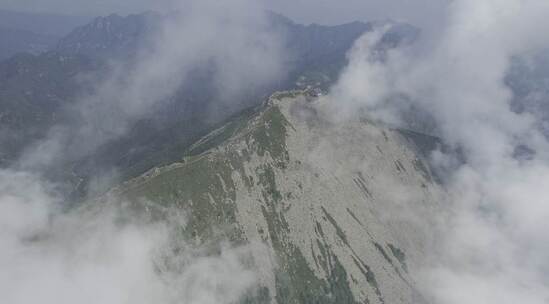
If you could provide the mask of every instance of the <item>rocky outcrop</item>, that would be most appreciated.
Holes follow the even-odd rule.
[[[190,148],[182,161],[165,167],[155,169],[114,189],[111,193],[131,201],[136,210],[144,210],[155,218],[164,218],[174,214],[174,210],[183,210],[187,218],[178,236],[197,246],[228,240],[234,244],[251,243],[264,243],[269,250],[259,250],[254,256],[254,266],[259,276],[260,292],[251,301],[273,303],[418,303],[421,298],[414,287],[413,271],[420,265],[428,238],[421,225],[429,221],[429,215],[439,208],[440,187],[433,181],[429,170],[410,141],[398,131],[380,127],[360,118],[337,122],[325,119],[317,104],[323,102],[302,92],[287,92],[273,95],[266,104],[256,111],[245,114],[207,136]]]

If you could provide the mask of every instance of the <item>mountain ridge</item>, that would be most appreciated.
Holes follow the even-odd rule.
[[[439,198],[443,191],[433,180],[429,169],[398,131],[381,128],[361,119],[340,123],[327,122],[319,110],[323,101],[304,91],[274,93],[265,105],[213,132],[194,145],[180,162],[154,169],[113,189],[100,201],[107,205],[116,197],[134,212],[143,213],[157,220],[164,221],[176,214],[185,214],[185,224],[175,223],[177,233],[173,241],[181,240],[194,246],[211,246],[228,241],[232,244],[260,243],[266,245],[269,250],[254,253],[254,268],[259,277],[260,299],[254,298],[253,303],[417,303],[424,300],[414,286],[413,272],[422,264],[427,238],[416,224],[394,215],[407,211],[427,216],[440,208]],[[405,189],[414,195],[411,201],[397,202],[391,194]],[[390,211],[392,220],[384,220]]]

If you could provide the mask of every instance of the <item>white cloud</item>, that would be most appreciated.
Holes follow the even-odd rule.
[[[66,213],[60,211],[60,201],[51,190],[51,185],[44,184],[35,176],[20,172],[0,171],[0,274],[0,302],[7,304],[48,303],[98,303],[109,304],[138,303],[178,303],[201,304],[233,303],[256,287],[256,273],[242,262],[250,258],[252,245],[238,248],[224,247],[220,254],[204,257],[196,254],[199,250],[180,241],[181,250],[176,255],[170,249],[177,240],[170,237],[170,225],[166,223],[141,223],[134,220],[124,223],[119,217],[128,218],[128,210],[117,210],[115,203],[99,208],[93,206]],[[176,267],[164,268],[165,263]]]
[[[453,217],[440,228],[443,232],[439,248],[433,248],[433,267],[422,272],[425,290],[435,303],[546,303],[549,298],[549,278],[548,273],[549,239],[545,231],[545,221],[549,216],[549,207],[545,198],[549,197],[549,190],[545,185],[549,179],[549,145],[538,129],[539,124],[531,113],[516,113],[511,110],[512,91],[506,87],[504,80],[513,56],[522,56],[549,47],[549,39],[539,33],[539,29],[548,26],[549,4],[543,1],[517,0],[456,0],[450,5],[448,18],[438,26],[438,35],[423,38],[430,43],[415,47],[389,51],[383,63],[371,59],[379,34],[369,35],[359,40],[350,54],[350,63],[330,96],[346,108],[340,111],[351,113],[365,107],[374,118],[391,123],[402,123],[398,120],[402,108],[412,104],[430,113],[436,120],[440,133],[446,141],[462,148],[468,162],[451,174],[447,184]],[[528,160],[514,158],[517,145],[526,145],[536,153]],[[395,95],[409,98],[395,102]]]

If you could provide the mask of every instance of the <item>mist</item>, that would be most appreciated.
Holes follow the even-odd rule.
[[[65,109],[74,118],[50,128],[46,138],[29,146],[13,167],[0,170],[0,262],[2,270],[0,277],[0,302],[8,304],[23,303],[198,303],[232,303],[251,293],[257,284],[256,275],[243,261],[249,259],[251,246],[234,247],[222,244],[218,255],[206,257],[198,246],[184,243],[174,235],[174,229],[184,229],[184,214],[175,213],[176,218],[164,223],[155,222],[143,215],[131,218],[133,202],[120,203],[117,197],[105,197],[106,202],[94,201],[80,208],[73,202],[66,202],[59,185],[50,182],[43,177],[47,170],[59,163],[91,154],[99,147],[126,134],[138,120],[150,117],[155,109],[166,103],[197,68],[206,65],[212,66],[215,95],[221,100],[235,98],[244,88],[260,86],[277,78],[281,74],[280,60],[283,55],[278,44],[279,38],[265,29],[265,8],[253,1],[237,0],[226,4],[213,1],[188,1],[173,4],[170,14],[152,35],[148,47],[141,49],[133,60],[108,62],[108,73],[86,78],[92,89],[82,94]],[[109,189],[116,180],[97,177]],[[68,210],[65,206],[77,206]]]
[[[281,77],[283,73],[282,63],[284,54],[281,45],[283,39],[267,29],[267,18],[265,9],[252,0],[236,0],[223,4],[212,1],[184,1],[173,6],[174,13],[163,18],[157,30],[154,30],[147,42],[129,62],[121,60],[111,61],[106,75],[87,77],[92,80],[90,93],[83,94],[65,110],[70,113],[71,121],[54,126],[47,138],[35,144],[24,153],[21,162],[23,168],[40,168],[67,158],[73,159],[90,154],[100,146],[125,134],[138,120],[152,116],[157,109],[168,103],[182,86],[198,69],[206,67],[213,72],[212,80],[215,98],[220,102],[238,99],[245,89],[262,87]]]
[[[368,34],[358,40],[349,54],[349,64],[327,98],[338,101],[336,114],[333,119],[345,119],[363,108],[371,119],[395,127],[407,127],[402,113],[411,106],[421,109],[433,118],[440,136],[450,145],[463,151],[465,163],[460,165],[453,156],[437,151],[431,155],[431,164],[446,174],[445,183],[448,193],[449,216],[440,219],[443,224],[435,227],[441,234],[429,256],[430,266],[420,270],[418,277],[425,295],[435,303],[547,303],[549,296],[549,278],[548,274],[549,240],[545,231],[549,210],[546,199],[549,195],[545,185],[549,179],[549,146],[546,138],[539,128],[541,124],[533,113],[512,111],[513,93],[505,81],[513,59],[518,56],[525,58],[549,47],[549,39],[539,34],[539,29],[548,25],[549,5],[540,1],[477,1],[463,0],[451,2],[446,19],[437,26],[436,35],[424,37],[416,45],[380,52],[376,46],[383,32]]]
[[[243,260],[249,258],[251,246],[235,247],[223,246],[219,255],[207,257],[200,253],[200,249],[171,236],[175,223],[138,220],[127,215],[132,212],[109,200],[100,207],[94,206],[65,213],[60,212],[59,199],[49,186],[32,175],[19,172],[0,171],[0,263],[2,270],[0,274],[0,302],[12,304],[21,303],[103,303],[107,304],[134,303],[231,303],[252,292],[255,284],[256,275],[251,268],[244,266]],[[173,250],[174,245],[180,249],[176,254]]]

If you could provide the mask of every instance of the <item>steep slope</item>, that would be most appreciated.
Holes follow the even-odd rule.
[[[260,292],[249,302],[258,303],[415,303],[423,301],[415,289],[411,274],[421,262],[427,240],[425,232],[413,219],[418,215],[425,224],[429,221],[429,214],[439,208],[440,187],[432,181],[430,172],[421,159],[414,144],[397,131],[376,126],[363,119],[335,123],[324,119],[319,106],[324,102],[301,92],[276,93],[257,112],[244,115],[212,133],[191,147],[181,162],[155,169],[112,190],[108,196],[120,197],[132,203],[133,210],[143,211],[157,219],[165,219],[179,213],[186,213],[185,225],[177,226],[178,236],[199,247],[228,240],[234,244],[263,243],[268,247],[267,252],[259,250],[254,253],[254,265],[260,277]],[[406,201],[400,193],[407,192]]]

